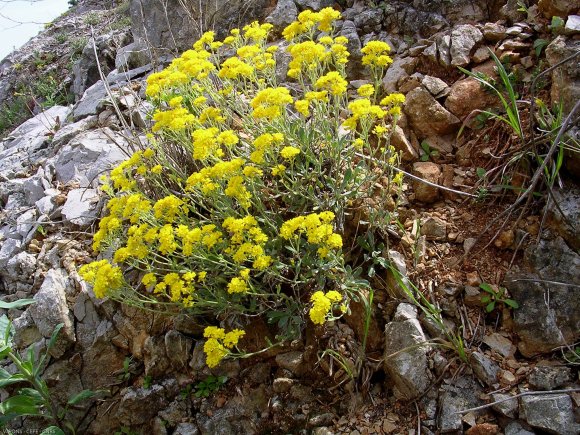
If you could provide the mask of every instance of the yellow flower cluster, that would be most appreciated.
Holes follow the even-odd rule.
[[[390,52],[391,48],[386,42],[378,41],[369,41],[361,50],[363,54],[362,61],[363,65],[368,65],[372,67],[384,68],[391,64],[393,61],[391,57],[387,55]]]
[[[309,316],[314,324],[321,325],[325,323],[327,316],[331,310],[332,306],[342,300],[342,295],[333,289],[325,294],[321,291],[315,292],[311,297],[311,301],[313,304],[309,312]]]
[[[387,112],[377,105],[373,105],[369,99],[365,98],[359,99],[349,103],[348,107],[352,114],[351,116],[344,121],[343,126],[352,131],[356,130],[357,124],[362,121],[367,121],[372,122],[375,120],[384,118],[387,114]]]
[[[109,294],[123,287],[124,283],[122,272],[120,268],[112,266],[108,260],[100,260],[85,265],[80,268],[79,273],[84,280],[93,285],[93,292],[97,298],[103,298]]]
[[[341,95],[346,93],[348,83],[339,72],[335,71],[331,71],[317,80],[315,84],[315,88],[328,91],[331,95]]]
[[[268,237],[259,226],[257,220],[252,215],[248,215],[243,218],[238,219],[231,217],[226,218],[221,226],[229,232],[229,247],[224,250],[226,254],[230,255],[235,263],[241,264],[249,260],[253,260],[252,267],[260,271],[265,269],[271,265],[273,259],[269,256],[264,254],[264,250]]]
[[[252,116],[257,119],[261,119],[264,118],[270,121],[281,116],[282,116],[285,105],[293,103],[293,100],[288,89],[283,87],[279,87],[275,88],[266,88],[257,93],[255,97],[251,101],[251,106],[253,110]]]
[[[212,326],[207,326],[204,331],[204,337],[207,339],[204,345],[204,351],[206,354],[206,364],[211,368],[215,367],[230,353],[231,349],[238,345],[239,339],[245,335],[245,331],[237,329],[235,329],[225,334],[225,329]]]
[[[322,258],[327,257],[330,251],[342,248],[342,237],[338,234],[333,232],[333,226],[329,223],[334,220],[335,214],[329,211],[325,211],[318,214],[316,213],[304,216],[299,216],[286,221],[282,225],[279,232],[280,237],[287,240],[305,233],[309,243],[319,246],[318,251],[318,255]]]
[[[282,34],[286,40],[290,41],[305,34],[313,31],[315,26],[318,24],[318,29],[323,32],[330,32],[332,29],[332,23],[341,17],[340,13],[332,8],[328,7],[316,12],[310,10],[306,10],[300,13],[295,21],[285,28]]]
[[[259,136],[254,140],[253,144],[255,149],[250,155],[250,160],[257,164],[265,164],[265,157],[273,151],[274,147],[283,143],[284,141],[284,135],[281,133],[266,133]]]

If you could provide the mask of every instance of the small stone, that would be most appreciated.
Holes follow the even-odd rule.
[[[482,41],[483,35],[476,26],[466,24],[455,27],[451,34],[451,47],[450,51],[451,57],[451,66],[467,66],[470,62],[470,55],[471,51],[475,45]]]
[[[388,434],[393,432],[397,430],[399,427],[400,426],[387,419],[384,419],[382,425],[382,430],[386,433]]]
[[[473,61],[478,64],[484,62],[490,58],[490,54],[489,50],[485,47],[479,47],[475,52],[473,56]]]
[[[293,380],[289,378],[277,378],[275,379],[274,379],[272,387],[273,387],[274,392],[279,394],[288,392],[294,383],[294,380]]]
[[[87,226],[93,223],[97,218],[97,206],[99,199],[99,195],[98,190],[94,189],[74,189],[69,192],[67,196],[67,200],[61,211],[65,221],[72,223],[79,226]]]
[[[332,424],[334,419],[334,414],[330,413],[324,413],[315,416],[309,419],[307,425],[311,428],[323,426],[327,426]]]
[[[481,307],[483,304],[481,300],[483,295],[481,290],[477,287],[466,285],[464,290],[465,294],[464,298],[464,302],[467,306],[476,307]]]
[[[417,162],[413,164],[413,171],[415,175],[422,179],[435,184],[439,183],[439,178],[441,174],[440,166],[432,162]],[[413,179],[412,183],[415,194],[415,198],[419,201],[425,203],[434,203],[439,197],[439,191],[438,187],[432,186],[417,180]]]
[[[480,423],[482,424],[477,424],[466,431],[466,435],[495,435],[500,433],[500,429],[499,429],[498,425],[493,424],[489,423]]]
[[[445,96],[449,91],[449,87],[442,79],[428,75],[423,77],[422,83],[425,88],[436,98]]]
[[[302,374],[305,370],[305,366],[303,357],[303,353],[298,351],[293,351],[291,352],[284,353],[276,355],[276,362],[278,366],[289,371],[298,376]]]
[[[403,129],[397,125],[394,129],[391,138],[391,144],[395,149],[398,152],[402,153],[402,160],[406,162],[416,161],[419,157],[417,152],[407,138],[405,134]]]
[[[512,398],[509,400],[504,400],[513,396],[505,394],[496,393],[491,395],[493,402],[501,402],[492,405],[492,409],[501,414],[507,417],[511,418],[515,418],[517,413],[518,407],[518,402],[517,398]]]
[[[435,217],[428,217],[423,223],[421,227],[421,234],[426,236],[427,240],[435,240],[440,241],[445,239],[447,235],[447,223],[443,220],[439,218]]]
[[[467,254],[471,251],[477,242],[477,239],[475,238],[466,238],[463,242],[463,243],[464,252]]]
[[[512,421],[505,427],[504,431],[504,435],[535,435],[535,433],[531,431],[524,428],[520,422],[516,421]]]
[[[470,272],[466,273],[466,281],[467,285],[474,287],[478,287],[481,283],[481,281],[480,277],[478,273],[474,271],[475,272]]]
[[[500,373],[500,380],[501,380],[503,384],[511,385],[515,383],[517,379],[516,379],[515,375],[508,370],[502,370]]]
[[[503,356],[507,358],[513,356],[516,350],[516,346],[508,339],[498,333],[494,333],[487,335],[483,338],[483,342],[489,346],[493,350],[497,352]]]
[[[539,429],[544,430],[550,433],[555,433],[563,435],[577,435],[580,430],[580,426],[575,421],[572,402],[570,396],[564,394],[554,395],[534,395],[524,396],[520,398],[520,417],[533,427]]]
[[[564,30],[564,33],[569,35],[573,34],[580,33],[580,16],[578,15],[569,15],[566,22]]]
[[[393,318],[394,321],[403,321],[408,320],[417,319],[417,315],[418,313],[417,309],[414,305],[406,303],[400,303],[397,307],[396,311]]]
[[[473,352],[470,356],[470,360],[471,366],[474,372],[478,379],[488,386],[490,386],[497,383],[499,370],[499,366],[493,361],[480,352]]]
[[[506,37],[506,28],[500,24],[494,23],[486,23],[483,27],[482,31],[485,39],[491,42],[498,42]]]
[[[538,365],[532,369],[529,375],[528,380],[532,388],[540,390],[554,390],[573,380],[572,372],[569,367],[553,366],[542,366]]]

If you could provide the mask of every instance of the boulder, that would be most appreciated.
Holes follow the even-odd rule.
[[[471,60],[470,55],[475,46],[483,40],[483,35],[477,27],[469,24],[465,24],[455,27],[451,34],[451,45],[450,49],[451,61],[451,66],[465,66],[469,64]]]
[[[426,137],[434,135],[443,135],[453,133],[460,127],[460,120],[446,109],[424,88],[416,88],[407,94],[404,106],[404,110],[415,133],[420,140]]]
[[[429,182],[437,184],[441,175],[441,171],[440,166],[432,162],[417,162],[413,164],[413,173],[418,177]],[[419,180],[413,179],[412,184],[416,200],[425,203],[434,203],[439,197],[439,191],[438,187],[427,184]]]
[[[525,252],[523,269],[515,269],[508,273],[504,283],[512,298],[519,303],[519,308],[513,311],[514,329],[519,338],[518,348],[524,356],[529,357],[543,353],[551,352],[557,347],[576,342],[580,337],[580,300],[577,293],[577,288],[580,284],[580,276],[577,272],[580,268],[580,255],[569,248],[561,237],[556,236],[549,240],[542,239],[537,246],[531,246]]]
[[[34,297],[36,303],[31,305],[29,309],[32,317],[40,333],[47,338],[51,337],[57,326],[62,323],[64,325],[60,331],[54,347],[49,350],[52,355],[57,358],[63,355],[66,350],[76,341],[73,318],[67,304],[66,295],[70,285],[65,271],[61,269],[49,269],[39,290]]]
[[[551,395],[531,395],[520,397],[520,418],[524,419],[530,426],[552,434],[565,435],[577,435],[580,431],[580,425],[575,422],[572,400],[570,396],[565,394],[555,394]]]
[[[146,65],[151,62],[152,56],[147,46],[139,42],[133,42],[118,49],[115,58],[115,69],[121,72],[135,69]]]
[[[549,226],[558,233],[566,242],[571,248],[577,251],[580,250],[580,230],[579,226],[580,218],[580,187],[574,184],[570,184],[563,189],[554,190],[554,199],[558,207],[552,206],[548,207],[547,213]]]
[[[69,191],[66,202],[63,207],[61,212],[65,221],[83,227],[91,225],[98,217],[99,190],[95,189],[82,188]]]
[[[272,12],[264,21],[273,25],[273,30],[279,34],[281,34],[285,27],[297,19],[298,11],[296,4],[293,0],[279,0],[275,8]]]
[[[79,183],[81,187],[97,186],[99,176],[127,158],[125,153],[128,148],[125,138],[106,127],[81,133],[63,147],[56,157],[54,163],[57,180],[63,183],[74,181]]]
[[[451,86],[450,91],[445,102],[445,107],[454,115],[459,119],[464,120],[470,115],[472,115],[472,119],[477,115],[477,111],[500,107],[500,102],[497,96],[484,88],[480,82],[473,78],[469,77],[456,82]]]
[[[568,15],[576,10],[578,10],[578,6],[575,2],[571,2],[567,0],[539,0],[538,5],[538,9],[546,18],[550,19],[554,16],[558,16],[565,19]]]
[[[131,0],[129,9],[132,23],[131,27],[135,41],[157,49],[160,54],[186,50],[193,44],[206,29],[215,29],[217,38],[224,38],[231,29],[256,20],[261,21],[266,17],[271,10],[269,0],[256,0],[249,2],[242,0],[219,0],[207,2],[200,2],[192,0],[169,0],[163,3],[156,0]]]
[[[385,326],[385,348],[384,367],[398,394],[405,399],[413,399],[425,392],[429,386],[432,376],[428,368],[427,356],[430,346],[426,344],[427,340],[418,320],[416,308],[409,304],[401,303],[397,308],[394,319]]]
[[[552,77],[551,98],[552,104],[557,104],[562,100],[564,113],[569,113],[573,106],[580,98],[580,63],[573,60],[556,68],[552,73]],[[564,36],[557,36],[546,48],[546,58],[551,67],[572,55],[580,49],[580,41],[571,40]]]
[[[418,59],[411,57],[399,57],[394,59],[393,63],[388,68],[382,81],[383,87],[387,93],[392,93],[397,92],[399,82],[413,73],[418,63]]]

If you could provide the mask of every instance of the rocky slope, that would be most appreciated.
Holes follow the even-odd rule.
[[[101,80],[90,39],[71,68],[49,61],[41,73],[53,75],[76,102],[70,105],[55,105],[12,130],[0,144],[0,293],[4,302],[33,296],[37,303],[27,309],[5,312],[14,321],[16,345],[22,350],[42,350],[57,324],[64,324],[43,375],[58,401],[86,389],[107,391],[69,414],[79,433],[213,434],[218,433],[462,433],[477,434],[580,433],[577,341],[580,337],[580,274],[578,217],[580,190],[573,177],[577,175],[578,153],[566,158],[567,169],[544,222],[542,209],[532,209],[512,227],[495,228],[483,235],[486,224],[515,200],[516,196],[473,202],[482,181],[476,168],[496,169],[494,160],[514,138],[498,123],[476,130],[469,114],[498,104],[473,78],[464,78],[457,66],[495,76],[488,48],[511,65],[527,90],[538,71],[557,64],[580,49],[578,8],[570,2],[541,1],[522,10],[516,2],[435,1],[391,2],[300,0],[217,2],[214,10],[166,8],[158,0],[133,0],[125,7],[131,18],[131,28],[109,26],[119,20],[119,6],[96,10],[94,4],[56,21],[52,28],[1,63],[0,102],[6,101],[31,53],[37,50],[41,57],[55,50],[56,35],[73,27],[84,36],[92,24],[105,81]],[[363,321],[359,313],[268,354],[246,361],[227,361],[212,371],[205,367],[202,332],[186,314],[170,319],[97,298],[78,275],[77,268],[91,259],[91,234],[103,208],[98,177],[128,156],[150,126],[148,103],[143,100],[145,77],[195,40],[201,29],[212,27],[221,31],[254,19],[267,20],[279,32],[305,8],[319,9],[331,4],[344,14],[339,33],[349,39],[349,51],[360,60],[362,43],[372,39],[387,40],[397,54],[383,81],[386,90],[406,93],[405,112],[392,138],[410,173],[435,185],[408,178],[401,216],[402,230],[392,236],[386,257],[442,311],[446,326],[464,336],[469,363],[463,363],[446,347],[422,344],[442,337],[441,329],[407,300],[392,298],[398,284],[384,272],[376,284],[376,302],[368,345],[369,354],[360,379],[351,380],[336,360],[317,354],[332,344],[348,362],[355,361]],[[578,58],[547,74],[542,97],[556,102],[563,97],[564,111],[571,111],[580,94]],[[519,304],[517,310],[501,304],[489,314],[483,309],[481,282],[502,285]],[[212,376],[227,376],[226,384],[206,398],[193,395]],[[350,73],[356,87],[365,83],[364,69],[356,66]],[[554,15],[565,21],[556,36],[548,28]],[[41,428],[42,422],[21,418],[16,427]],[[545,50],[538,52],[535,40],[546,39]],[[279,58],[279,75],[285,77],[285,59]],[[257,323],[254,329],[267,334],[267,325]],[[463,123],[470,125],[460,137],[456,136]],[[500,236],[486,246],[497,229]],[[36,101],[32,112],[42,110]],[[9,392],[0,390],[3,401]]]

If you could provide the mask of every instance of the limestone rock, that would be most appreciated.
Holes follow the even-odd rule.
[[[58,357],[62,356],[69,346],[73,344],[76,340],[72,315],[69,311],[66,298],[67,289],[69,285],[65,271],[61,269],[52,269],[47,272],[41,287],[34,297],[36,303],[30,306],[31,315],[39,331],[44,337],[49,338],[52,334],[58,324],[63,323],[64,325],[59,334],[55,346],[49,351],[53,356]]]
[[[561,435],[576,435],[580,430],[580,426],[575,421],[573,409],[572,400],[567,394],[560,394],[556,395],[532,395],[520,397],[520,417],[533,427],[551,433]]]
[[[436,98],[446,96],[449,90],[449,86],[442,80],[440,78],[427,75],[422,79],[422,85]]]
[[[418,153],[407,138],[403,129],[397,125],[396,125],[394,129],[390,140],[390,144],[397,150],[395,151],[402,153],[401,157],[403,161],[408,162],[414,161],[418,159]]]
[[[528,377],[531,388],[542,390],[554,390],[564,385],[568,382],[572,381],[573,377],[572,371],[569,367],[551,366],[542,366],[538,365],[533,368]]]
[[[284,30],[284,28],[297,19],[298,11],[296,4],[293,0],[278,0],[276,7],[272,12],[264,21],[273,25],[273,30],[279,34]]]
[[[393,63],[388,68],[382,81],[385,91],[392,94],[398,90],[398,83],[404,78],[412,74],[418,62],[418,58],[408,57],[399,57],[394,59]]]
[[[573,2],[566,0],[539,0],[538,5],[539,10],[546,18],[550,19],[554,16],[558,16],[564,18],[568,16],[573,11],[578,9],[578,5]]]
[[[298,351],[292,351],[284,353],[276,355],[276,364],[280,367],[290,371],[296,376],[300,376],[306,369],[306,365],[304,361],[303,353]]]
[[[460,120],[446,109],[426,90],[422,88],[416,88],[407,94],[404,106],[404,111],[407,116],[414,131],[420,140],[432,135],[443,135],[455,132],[460,127]]]
[[[498,382],[499,366],[493,361],[480,352],[473,352],[469,358],[471,366],[474,372],[478,379],[488,386],[492,386],[494,384]]]
[[[91,225],[97,218],[98,211],[97,206],[99,199],[99,191],[96,189],[73,189],[68,193],[66,202],[63,207],[61,212],[65,221],[82,227]]]
[[[169,392],[165,390],[177,390],[177,385],[176,380],[172,379],[164,382],[164,384],[156,384],[147,389],[136,387],[130,387],[125,390],[117,412],[117,416],[122,423],[128,425],[141,425],[146,423],[154,417],[158,411],[168,405],[167,396]]]
[[[483,35],[477,27],[469,24],[465,24],[456,27],[451,34],[451,46],[450,50],[451,58],[451,66],[467,66],[470,62],[470,54],[474,47],[483,40]]]
[[[127,148],[125,138],[107,128],[102,128],[81,133],[62,149],[56,157],[54,163],[57,180],[63,183],[78,181],[81,187],[93,186],[97,184],[99,176],[127,158],[122,150]]]
[[[415,315],[415,318],[395,320],[387,324],[385,328],[385,354],[384,367],[390,378],[394,383],[396,389],[403,398],[410,399],[414,398],[425,392],[429,385],[432,376],[427,365],[427,354],[429,347],[426,343],[427,339],[424,334],[418,320]],[[407,304],[402,303],[397,309],[397,313],[404,311]]]
[[[551,352],[556,347],[575,342],[580,338],[580,300],[577,296],[577,287],[580,283],[580,277],[577,272],[580,268],[580,256],[568,247],[562,238],[556,237],[550,240],[542,239],[537,246],[532,246],[525,251],[525,263],[527,270],[514,270],[506,276],[505,285],[514,300],[520,304],[519,308],[513,311],[514,329],[519,338],[518,348],[523,355],[530,357],[539,353]]]
[[[439,165],[431,162],[417,162],[413,164],[413,173],[422,179],[436,184],[438,183],[441,172]],[[419,180],[413,179],[412,184],[416,199],[421,202],[426,203],[433,203],[439,198],[439,190],[437,187],[429,185]]]
[[[491,397],[494,402],[503,401],[492,405],[492,409],[500,414],[510,418],[515,418],[517,414],[518,410],[518,402],[517,398],[515,398],[508,400],[511,396],[507,394],[495,393]]]
[[[456,82],[451,86],[449,94],[445,102],[445,107],[454,115],[460,119],[465,120],[468,116],[472,114],[472,118],[477,115],[476,110],[483,110],[491,108],[499,107],[500,103],[498,98],[493,94],[485,90],[482,86],[476,79],[470,77]]]
[[[439,401],[438,406],[439,410],[437,423],[440,433],[461,433],[463,424],[461,411],[470,408],[478,406],[483,404],[479,396],[482,391],[481,387],[472,378],[464,377],[457,380],[454,385],[445,385],[442,387],[443,391],[439,396]]]
[[[550,225],[567,243],[571,247],[576,250],[580,250],[580,232],[577,227],[580,220],[580,188],[574,184],[570,184],[564,189],[560,189],[554,190],[554,199],[559,207],[552,206],[548,208],[548,221]],[[576,224],[576,229],[570,226]]]

